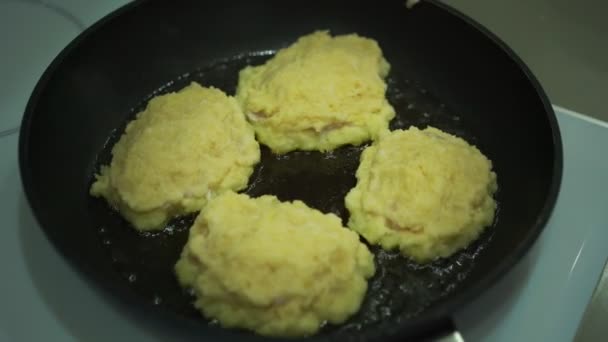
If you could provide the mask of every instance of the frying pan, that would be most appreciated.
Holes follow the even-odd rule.
[[[165,327],[177,327],[185,336],[208,340],[266,340],[246,331],[221,329],[215,321],[207,321],[191,307],[192,297],[178,286],[171,270],[187,237],[193,217],[176,218],[162,233],[138,234],[102,201],[87,195],[93,176],[100,164],[110,162],[109,150],[126,125],[152,96],[178,89],[194,80],[234,94],[239,69],[248,64],[261,64],[278,49],[317,29],[329,29],[334,35],[354,32],[377,40],[392,68],[388,81],[388,97],[398,113],[390,128],[424,127],[430,125],[465,138],[493,160],[500,187],[496,196],[499,207],[494,224],[471,246],[449,258],[438,260],[428,265],[417,265],[395,253],[375,249],[377,268],[359,313],[340,326],[328,326],[305,340],[403,340],[435,337],[451,328],[450,315],[493,284],[523,257],[543,228],[553,208],[561,182],[562,154],[560,135],[551,105],[533,75],[516,55],[488,31],[456,11],[436,1],[424,1],[408,10],[402,1],[323,1],[307,2],[234,0],[211,2],[187,0],[169,2],[149,0],[133,2],[102,19],[79,36],[54,60],[37,84],[26,109],[20,136],[20,169],[26,195],[36,217],[50,241],[70,263],[129,309]],[[346,146],[330,153],[294,152],[279,157],[262,148],[262,161],[256,168],[247,191],[250,195],[273,194],[284,200],[299,199],[324,212],[334,212],[347,220],[342,198],[355,183],[354,175],[362,147]]]

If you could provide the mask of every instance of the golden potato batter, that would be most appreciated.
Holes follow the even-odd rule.
[[[364,151],[356,174],[358,183],[346,196],[345,203],[351,215],[348,225],[371,243],[379,244],[386,249],[400,248],[401,253],[419,262],[426,262],[438,257],[447,257],[476,239],[485,227],[492,223],[496,206],[493,195],[497,188],[496,178],[491,162],[475,147],[457,137],[429,127],[423,130],[413,128],[403,131],[395,131],[385,135]]]
[[[113,148],[111,166],[103,166],[90,191],[93,196],[102,196],[122,214],[137,229],[143,231],[161,229],[171,217],[200,210],[210,197],[227,190],[239,190],[246,186],[254,165],[260,160],[260,151],[252,129],[246,120],[235,99],[214,88],[204,88],[195,82],[178,92],[159,96],[152,99],[145,110],[138,114],[136,119],[129,123],[124,134]]]
[[[245,68],[241,72],[236,96],[249,120],[254,127],[259,141],[268,146],[277,154],[295,150],[331,150],[341,145],[350,144],[357,145],[371,139],[376,139],[379,134],[388,130],[388,122],[394,117],[395,111],[385,98],[386,85],[384,81],[390,67],[376,41],[353,34],[331,37],[326,31],[318,31],[302,38],[289,47],[278,51],[276,56],[263,65]]]
[[[195,305],[206,317],[215,318],[225,327],[245,328],[263,335],[289,337],[303,336],[315,333],[323,322],[341,323],[358,310],[367,288],[367,280],[374,272],[373,256],[355,233],[343,227],[339,218],[332,214],[324,214],[308,207],[301,201],[281,202],[274,196],[251,198],[243,194],[225,193],[209,201],[208,205],[202,210],[191,229],[189,239],[176,266],[176,273],[179,281],[183,286],[193,288],[197,299]]]

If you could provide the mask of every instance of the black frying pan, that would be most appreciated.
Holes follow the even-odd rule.
[[[377,269],[360,312],[342,326],[327,326],[311,340],[381,340],[432,337],[450,324],[449,316],[499,279],[525,254],[541,231],[555,203],[561,178],[562,156],[560,136],[553,111],[538,83],[519,59],[495,37],[463,15],[435,1],[422,2],[408,11],[402,1],[333,1],[298,3],[286,1],[210,1],[185,0],[181,1],[137,1],[109,15],[75,39],[48,68],[31,96],[23,121],[20,139],[20,167],[27,198],[47,237],[73,265],[142,316],[168,327],[176,327],[186,336],[210,340],[263,339],[248,332],[221,329],[213,322],[207,322],[190,306],[191,297],[179,288],[171,270],[185,241],[192,216],[176,220],[162,233],[142,235],[135,232],[103,202],[87,195],[92,178],[100,163],[109,162],[109,150],[126,124],[151,96],[177,89],[193,80],[220,88],[234,94],[238,70],[248,64],[260,64],[276,50],[317,29],[329,29],[335,34],[355,32],[378,40],[392,69],[389,80],[388,98],[398,112],[390,127],[396,128],[431,125],[457,135],[478,146],[494,163],[499,183],[497,221],[470,247],[452,257],[422,267],[396,254],[372,248],[376,255]],[[252,195],[273,194],[284,200],[299,199],[325,212],[334,212],[347,219],[342,198],[355,183],[354,173],[361,148],[343,147],[329,155],[317,152],[293,152],[279,159],[264,148],[262,162],[257,167],[246,192]]]

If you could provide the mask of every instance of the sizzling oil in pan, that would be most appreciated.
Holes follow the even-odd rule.
[[[116,270],[136,293],[156,304],[189,317],[196,317],[209,324],[217,324],[212,321],[205,321],[192,306],[193,296],[180,288],[174,276],[173,268],[188,237],[188,230],[196,215],[176,219],[170,222],[164,231],[156,233],[138,233],[102,200],[90,198],[90,212],[100,223],[97,234]],[[389,319],[401,321],[415,316],[457,288],[468,275],[477,256],[491,238],[493,230],[491,226],[479,239],[466,249],[449,258],[436,261],[426,265],[419,265],[403,257],[397,252],[386,252],[375,246],[369,247],[375,255],[376,274],[370,281],[366,296],[359,312],[341,326],[325,326],[320,333],[343,332],[363,329]],[[256,167],[245,192],[253,197],[271,193],[283,200],[298,199],[323,212],[337,214],[345,225],[349,216],[342,199],[356,183],[355,175],[363,145],[358,147],[348,146],[326,153],[296,151],[282,155],[274,155],[263,145],[261,161]],[[421,128],[430,125],[463,138],[473,145],[477,139],[467,131],[465,121],[424,89],[400,75],[398,70],[391,70],[388,80],[388,98],[398,114],[390,124],[391,129],[407,128],[413,125]],[[230,94],[235,92],[239,70],[247,65],[261,64],[269,58],[270,52],[263,52],[225,60],[181,77],[154,92],[130,113],[129,120],[144,107],[151,97],[180,89],[194,80],[205,86],[214,86]],[[110,151],[124,129],[120,126],[110,138],[98,158],[96,168],[111,161]]]

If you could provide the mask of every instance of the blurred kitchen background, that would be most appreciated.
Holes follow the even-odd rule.
[[[605,103],[608,92],[608,8],[608,1],[599,0],[444,0],[444,2],[460,10],[482,24],[505,41],[528,65],[539,79],[547,92],[553,104],[608,121],[608,108]]]

